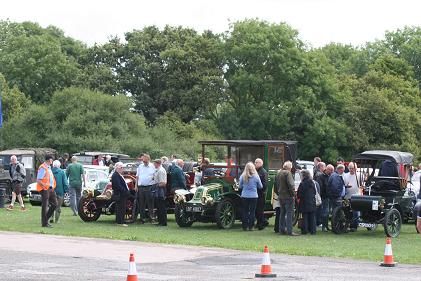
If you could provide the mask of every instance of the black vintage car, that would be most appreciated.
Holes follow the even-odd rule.
[[[350,200],[344,200],[341,206],[333,210],[332,219],[332,231],[337,234],[345,233],[354,218],[352,212],[359,211],[358,226],[367,228],[369,230],[375,230],[378,224],[383,225],[385,233],[388,237],[397,237],[400,232],[402,221],[413,219],[413,210],[416,200],[415,195],[406,193],[407,182],[409,177],[409,172],[413,159],[413,155],[406,152],[374,150],[364,152],[355,156],[354,159],[358,166],[357,177],[361,179],[362,185],[362,195],[353,195]]]

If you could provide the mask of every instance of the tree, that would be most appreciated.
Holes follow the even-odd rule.
[[[20,114],[24,112],[26,108],[30,106],[31,102],[16,86],[10,89],[3,75],[0,72],[0,94],[2,105],[3,122],[7,122],[11,118]]]
[[[220,38],[209,31],[199,34],[195,30],[179,27],[166,27],[161,31],[157,27],[151,26],[139,31],[130,32],[126,34],[127,45],[125,46],[124,67],[121,72],[121,81],[124,91],[133,95],[135,102],[135,109],[152,122],[169,110],[176,113],[184,122],[188,122],[195,118],[200,118],[209,114],[223,97],[223,66],[221,42]]]
[[[3,33],[0,37],[0,73],[3,73],[10,86],[16,86],[27,95],[35,102],[43,102],[48,101],[50,97],[55,90],[70,86],[77,77],[79,72],[78,65],[73,56],[78,56],[75,52],[71,57],[67,52],[71,52],[71,44],[72,40],[67,38],[55,28],[50,27],[46,29],[42,29],[39,25],[31,23],[16,24],[1,22],[0,29]]]

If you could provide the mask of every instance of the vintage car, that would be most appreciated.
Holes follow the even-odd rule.
[[[72,155],[77,156],[79,164],[80,163],[86,165],[92,165],[94,164],[94,160],[99,156],[103,156],[110,155],[112,160],[114,164],[115,163],[120,161],[125,162],[126,159],[130,159],[130,156],[125,154],[116,153],[110,152],[100,152],[97,151],[93,152],[79,152]]]
[[[407,182],[409,178],[409,170],[413,160],[413,155],[406,152],[374,150],[364,152],[355,156],[354,159],[358,166],[357,176],[363,184],[362,195],[353,195],[350,200],[344,200],[342,205],[333,210],[332,219],[332,231],[337,234],[347,232],[347,229],[353,220],[353,212],[359,211],[358,226],[367,228],[369,230],[375,230],[378,224],[382,224],[384,229],[385,234],[389,237],[397,237],[401,229],[402,221],[413,219],[413,210],[416,200],[415,195],[406,195]]]
[[[105,214],[110,215],[115,213],[115,204],[112,198],[112,188],[110,180],[100,179],[94,187],[87,188],[82,191],[82,197],[79,206],[79,215],[82,220],[88,222],[95,221],[99,218],[101,214]],[[133,200],[138,197],[135,190],[136,180],[136,171],[139,163],[124,163],[124,173],[123,175],[129,187],[132,197],[128,199],[127,205],[126,220],[127,223],[132,223],[136,219],[137,209],[138,208],[136,200]],[[173,190],[172,192],[169,184],[171,175],[168,173],[167,181],[166,202],[167,211],[170,213],[174,211]],[[183,169],[186,175],[187,188],[190,189],[194,181],[193,162],[186,162]],[[171,164],[165,164],[164,166],[167,170]]]
[[[202,185],[189,191],[187,190],[177,190],[174,198],[175,204],[175,216],[177,224],[181,227],[189,227],[195,222],[215,222],[219,228],[226,229],[230,228],[234,225],[235,221],[242,218],[242,202],[238,188],[238,180],[247,162],[253,161],[257,158],[263,159],[264,167],[269,172],[268,183],[268,189],[266,194],[265,215],[269,217],[274,214],[272,204],[274,179],[277,172],[282,166],[285,161],[289,160],[295,163],[296,155],[296,141],[288,141],[264,140],[259,141],[237,140],[217,140],[215,141],[202,141],[198,142],[202,145],[202,158],[216,159],[220,163],[222,159],[226,159],[223,164],[202,166]]]
[[[87,165],[83,165],[86,182],[86,186],[81,187],[85,189],[95,188],[96,184],[102,180],[108,180],[108,167],[104,166]],[[36,182],[35,182],[28,185],[27,192],[31,205],[41,205],[41,197],[40,193],[36,190]],[[63,206],[68,207],[70,204],[70,197],[68,191],[64,195]]]
[[[0,188],[6,188],[6,198],[10,199],[12,194],[11,179],[9,174],[10,164],[10,159],[12,155],[17,155],[18,161],[24,165],[26,172],[26,179],[23,184],[22,192],[23,196],[27,194],[27,186],[32,183],[36,181],[36,177],[37,171],[39,167],[44,161],[45,155],[49,154],[50,155],[57,156],[56,150],[49,148],[18,148],[14,149],[6,150],[0,152]]]

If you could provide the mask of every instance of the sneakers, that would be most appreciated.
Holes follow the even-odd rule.
[[[14,208],[13,205],[8,205],[6,208],[6,210],[11,211],[13,211]]]
[[[119,226],[124,227],[128,227],[128,225],[126,224],[116,224]]]
[[[293,232],[290,234],[287,235],[289,236],[300,236],[300,234]]]

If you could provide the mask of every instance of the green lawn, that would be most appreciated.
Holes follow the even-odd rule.
[[[190,228],[180,228],[176,225],[173,215],[169,215],[169,226],[165,228],[148,225],[133,224],[126,228],[119,227],[114,224],[114,216],[101,216],[97,222],[91,223],[85,223],[78,217],[71,216],[69,208],[63,208],[62,222],[51,229],[40,228],[40,207],[35,207],[28,205],[28,212],[0,210],[0,230],[72,236],[97,237],[102,238],[173,244],[195,245],[254,251],[262,251],[264,245],[268,245],[271,252],[284,254],[316,256],[337,257],[378,261],[383,259],[385,236],[382,228],[378,227],[377,231],[372,232],[362,229],[354,233],[339,235],[319,232],[314,236],[289,237],[276,235],[273,231],[273,218],[270,226],[263,231],[243,232],[238,221],[232,230],[219,230],[215,224],[208,224],[196,223]],[[417,234],[413,224],[403,226],[403,230],[398,238],[393,239],[393,251],[395,260],[401,263],[421,264],[421,235]]]

